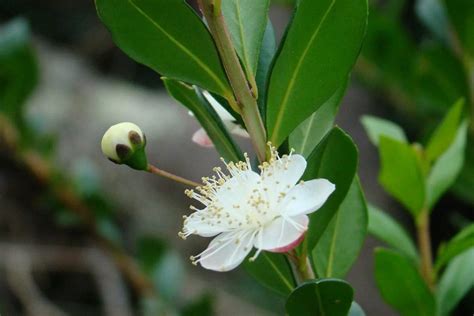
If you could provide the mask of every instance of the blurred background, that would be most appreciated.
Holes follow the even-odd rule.
[[[112,164],[102,157],[99,143],[104,132],[110,125],[123,121],[136,122],[147,135],[149,160],[164,169],[196,180],[220,163],[215,150],[199,147],[191,141],[191,136],[200,127],[187,111],[165,93],[158,75],[148,68],[137,64],[118,49],[97,17],[93,0],[0,0],[0,107],[9,102],[16,108],[3,110],[13,115],[13,120],[0,119],[0,315],[174,315],[173,306],[178,306],[187,315],[282,315],[284,301],[256,283],[242,270],[221,274],[190,265],[188,257],[199,252],[209,240],[192,238],[184,243],[177,235],[189,202],[182,197],[183,186]],[[393,214],[398,219],[409,224],[408,219],[379,186],[377,179],[379,165],[376,149],[371,145],[360,123],[361,114],[370,114],[396,121],[406,129],[412,141],[423,140],[451,105],[461,97],[472,103],[468,77],[452,38],[455,26],[449,25],[449,15],[437,1],[388,0],[371,2],[368,34],[338,118],[338,123],[352,135],[360,150],[360,176],[368,200]],[[474,157],[471,134],[466,165],[452,192],[441,201],[435,211],[432,226],[435,247],[450,237],[466,223],[473,220]],[[368,315],[395,315],[380,297],[373,280],[373,248],[379,244],[369,236],[360,256],[348,277],[356,292],[356,299]],[[291,1],[273,1],[270,14],[278,39],[282,35],[293,11]],[[469,315],[474,311],[472,292],[462,303],[454,315]],[[244,140],[243,148],[251,148]]]

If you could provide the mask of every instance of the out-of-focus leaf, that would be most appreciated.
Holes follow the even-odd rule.
[[[322,279],[305,282],[292,292],[288,298],[286,304],[287,316],[324,316],[328,315],[335,316],[346,316],[351,306],[353,297],[353,289],[348,283],[342,280],[334,279]]]
[[[264,35],[262,44],[260,52],[259,60],[256,77],[256,81],[258,89],[258,104],[262,118],[265,122],[266,118],[266,98],[268,86],[268,81],[270,73],[272,61],[275,55],[276,49],[276,41],[273,27],[272,22],[268,20]]]
[[[306,241],[309,252],[312,251],[328,226],[331,220],[336,213],[349,190],[356,173],[358,162],[358,153],[357,148],[348,134],[339,128],[335,127],[320,143],[309,156],[307,160],[308,164],[303,179],[306,180],[322,178],[326,179],[335,184],[336,189],[331,195],[321,209],[311,214],[309,226],[306,236]]]
[[[266,252],[262,252],[255,261],[251,262],[245,259],[244,266],[245,270],[254,278],[268,288],[283,296],[289,295],[294,288],[295,285],[291,269],[287,260],[284,255],[275,253]]]
[[[469,204],[474,205],[474,194],[472,194],[472,189],[474,186],[474,137],[469,137],[467,141],[466,150],[466,155],[464,164],[462,169],[455,183],[451,188],[451,189],[456,196],[464,201]]]
[[[306,157],[308,157],[316,146],[331,129],[334,125],[335,118],[341,102],[347,88],[347,81],[346,84],[338,89],[332,97],[327,101],[314,113],[294,130],[291,134],[289,139],[290,145],[298,153]]]
[[[228,161],[239,161],[243,160],[242,153],[229,134],[221,120],[216,112],[197,88],[189,86],[181,82],[167,78],[163,78],[164,84],[170,95],[186,107],[192,112],[213,142],[219,153]]]
[[[454,140],[450,146],[438,159],[434,164],[427,180],[427,204],[430,209],[449,188],[454,183],[462,168],[464,162],[464,158],[467,135],[468,127],[468,123],[466,119],[457,130],[457,133]]]
[[[385,190],[401,203],[416,217],[422,211],[425,201],[425,182],[421,164],[415,150],[408,144],[383,136],[379,140],[379,151],[381,163],[381,170],[379,176],[379,180]]]
[[[222,67],[213,41],[203,22],[185,1],[125,0],[95,0],[96,5],[99,16],[111,33],[116,44],[133,59],[153,69],[163,76],[183,81],[191,84],[195,84],[207,90],[226,96],[231,96],[231,90]]]
[[[474,285],[474,275],[473,271],[474,263],[474,248],[467,250],[455,258],[449,263],[438,284],[437,293],[438,309],[441,316],[445,316],[449,315],[451,311],[468,292]]]
[[[454,27],[457,33],[457,36],[466,52],[470,54],[474,59],[474,6],[471,0],[444,0],[448,13],[450,17],[450,21]]]
[[[211,296],[209,295],[204,295],[197,300],[186,305],[183,309],[180,314],[182,316],[211,316],[215,314],[213,308],[213,300]]]
[[[260,51],[268,17],[269,0],[227,0],[222,2],[222,11],[231,35],[231,38],[237,53],[241,60],[247,73],[247,78],[252,78],[256,75]]]
[[[449,25],[446,12],[442,0],[416,0],[415,10],[418,16],[418,17],[428,30],[438,39],[445,43],[449,43]]]
[[[293,130],[327,101],[346,80],[359,53],[367,24],[368,9],[366,0],[300,0],[290,26],[280,49],[272,71],[267,98],[267,125],[269,138],[275,146],[279,147]]]
[[[361,121],[370,140],[375,146],[379,145],[380,136],[384,136],[407,144],[407,138],[402,128],[398,125],[390,121],[383,119],[367,115],[364,115],[361,120]]]
[[[338,278],[343,278],[347,273],[358,256],[363,245],[367,231],[367,207],[358,178],[355,177],[347,194],[339,209],[313,250],[312,255],[313,261],[318,277],[329,278],[333,277]]]
[[[16,19],[0,27],[0,111],[6,114],[19,128],[23,127],[23,105],[37,84],[38,76],[37,61],[30,43],[30,33],[28,23],[22,19]]]
[[[385,301],[397,310],[401,316],[431,316],[436,315],[436,307],[434,297],[426,285],[413,262],[409,259],[395,251],[380,248],[375,251],[375,276],[377,285]]]
[[[408,234],[402,226],[385,212],[384,212],[370,204],[368,208],[369,212],[369,222],[368,229],[370,234],[397,250],[415,262],[419,261],[418,253],[412,240]]]
[[[460,232],[451,240],[448,243],[441,246],[438,252],[439,252],[435,265],[436,269],[439,270],[451,260],[458,255],[468,249],[474,246],[474,223],[465,228]]]

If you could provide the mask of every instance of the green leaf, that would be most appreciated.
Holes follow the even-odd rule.
[[[438,159],[433,166],[427,180],[427,193],[428,195],[427,200],[428,207],[431,208],[446,191],[453,185],[463,166],[464,162],[464,156],[467,139],[468,123],[466,119],[458,129],[454,140],[451,145]]]
[[[380,248],[375,250],[375,276],[377,285],[384,300],[399,312],[401,316],[431,316],[436,315],[436,310],[435,299],[420,275],[417,268],[412,261],[395,251]]]
[[[166,300],[171,301],[175,299],[181,290],[185,277],[184,266],[179,256],[173,251],[168,248],[163,241],[152,237],[143,237],[138,242],[138,252],[137,257],[141,268],[151,279],[156,289],[159,289],[160,297]]]
[[[315,147],[331,129],[334,125],[334,122],[342,99],[346,91],[348,82],[339,88],[331,98],[327,101],[314,113],[294,130],[291,134],[289,139],[291,148],[294,148],[297,153],[299,153],[305,157],[308,157]]]
[[[166,78],[162,78],[162,79],[169,94],[192,112],[210,137],[219,153],[228,161],[239,161],[243,160],[242,153],[229,134],[217,113],[207,101],[198,89],[189,86],[181,82]]]
[[[359,304],[354,301],[355,302],[352,302],[351,308],[350,308],[348,316],[366,316],[365,312],[363,310]]]
[[[425,200],[425,183],[421,164],[414,148],[408,144],[383,136],[379,140],[379,150],[381,165],[381,170],[379,176],[379,180],[385,189],[390,194],[401,203],[416,217],[422,211]]]
[[[191,84],[195,84],[207,90],[226,96],[231,95],[231,91],[222,67],[213,41],[203,22],[189,6],[183,0],[96,0],[96,5],[99,16],[111,33],[114,41],[121,49],[133,59],[153,69],[163,76],[183,81]]]
[[[318,211],[311,214],[309,226],[306,236],[307,247],[309,252],[314,248],[332,219],[348,192],[356,173],[358,162],[358,151],[350,136],[336,126],[313,151],[307,160],[308,164],[303,179],[308,180],[319,178],[325,178],[335,184],[336,189],[323,206]]]
[[[433,161],[446,151],[451,145],[456,136],[462,118],[464,101],[463,98],[455,103],[445,116],[443,120],[433,133],[426,147],[426,156],[429,161]]]
[[[204,295],[197,300],[191,303],[186,305],[183,309],[180,314],[182,316],[210,316],[215,315],[213,308],[213,300],[211,296],[209,295]]]
[[[474,287],[474,275],[473,271],[474,261],[474,248],[472,248],[459,255],[450,262],[443,274],[438,284],[437,295],[438,308],[441,316],[449,315],[451,311],[468,292],[472,288]]]
[[[268,288],[283,296],[289,295],[295,286],[292,272],[288,262],[284,255],[276,253],[266,252],[262,252],[255,261],[251,262],[248,260],[244,260],[244,269],[255,279]]]
[[[397,250],[415,262],[419,261],[418,253],[412,239],[410,237],[404,228],[396,221],[385,212],[384,212],[372,205],[369,205],[368,209],[369,213],[369,222],[368,229],[370,234]]]
[[[396,140],[400,142],[407,143],[407,138],[402,128],[398,125],[390,121],[383,119],[367,115],[364,115],[361,120],[362,124],[363,125],[368,136],[373,145],[377,146],[379,145],[380,137],[383,136]]]
[[[417,15],[420,20],[429,31],[438,39],[447,44],[450,42],[449,25],[446,12],[443,3],[439,0],[416,0],[415,10]]]
[[[17,126],[21,127],[24,125],[23,118],[23,106],[37,84],[38,76],[37,61],[31,45],[30,30],[27,22],[22,19],[16,19],[0,27],[0,111],[9,117]]]
[[[269,4],[270,0],[226,0],[222,2],[222,11],[231,36],[231,38],[237,53],[241,60],[246,70],[248,78],[254,78],[256,74],[262,42],[267,24]]]
[[[319,280],[314,280],[306,282],[301,285],[292,292],[288,298],[286,304],[287,316],[346,316],[350,309],[353,297],[353,289],[348,283],[342,280],[332,279],[323,279]]]
[[[266,98],[268,82],[271,68],[272,61],[275,55],[276,49],[276,41],[273,27],[272,22],[268,20],[263,39],[259,60],[256,77],[256,81],[258,89],[258,104],[263,121],[266,119]]]
[[[448,243],[441,246],[438,252],[438,256],[436,260],[435,267],[438,271],[451,260],[458,255],[468,249],[474,246],[474,223],[465,228],[460,232],[451,240]]]
[[[331,278],[331,277],[344,278],[347,273],[357,258],[363,245],[367,232],[367,207],[363,193],[360,184],[359,179],[355,177],[349,190],[344,200],[314,249],[312,253],[312,257],[318,277]]]
[[[277,148],[295,128],[325,103],[346,80],[359,53],[367,24],[367,0],[300,0],[290,26],[280,49],[270,78],[267,107],[267,125],[270,139]]]
[[[465,51],[471,55],[474,59],[474,6],[471,0],[444,0],[451,22],[457,32],[457,36],[461,43]]]

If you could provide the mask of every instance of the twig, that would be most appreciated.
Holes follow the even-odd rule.
[[[420,267],[421,273],[425,281],[429,288],[433,290],[434,288],[435,277],[434,274],[432,258],[431,241],[429,226],[429,215],[428,211],[423,210],[416,222],[417,233],[418,241],[418,246],[421,258]]]

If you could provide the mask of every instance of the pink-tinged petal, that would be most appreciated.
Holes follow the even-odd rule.
[[[210,148],[214,147],[214,145],[212,141],[209,137],[205,130],[202,128],[201,128],[193,134],[192,139],[193,142],[201,146],[206,148]]]
[[[286,246],[274,249],[268,250],[268,251],[276,253],[285,253],[290,251],[297,247],[304,239],[305,237],[305,232],[302,232],[300,237],[298,239]]]
[[[288,216],[294,216],[302,214],[309,214],[319,209],[324,204],[335,189],[335,185],[326,179],[316,179],[300,183],[293,188],[288,193],[280,205],[280,208],[283,215]]]
[[[252,231],[239,231],[241,232],[223,233],[212,240],[207,249],[196,258],[196,261],[200,263],[202,267],[211,270],[222,272],[228,271],[234,269],[242,262],[252,249],[253,241],[255,236]]]
[[[254,246],[259,249],[271,251],[277,249],[288,247],[299,240],[306,230],[310,219],[305,215],[297,215],[299,216],[285,218],[281,217],[277,218],[259,232],[255,238],[254,242]]]

